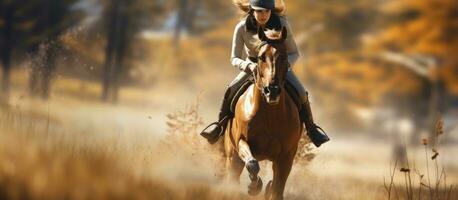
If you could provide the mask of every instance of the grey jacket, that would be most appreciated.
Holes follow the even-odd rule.
[[[248,65],[252,63],[248,58],[244,59],[242,58],[244,49],[247,57],[257,57],[258,53],[256,47],[260,42],[258,38],[257,34],[246,31],[245,25],[245,20],[242,20],[236,25],[233,37],[231,56],[231,64],[244,72],[246,70]],[[291,66],[296,62],[300,55],[296,44],[294,38],[291,28],[286,19],[287,18],[282,17],[281,19],[283,24],[287,29],[288,35],[287,33],[286,43],[288,56],[288,60]]]

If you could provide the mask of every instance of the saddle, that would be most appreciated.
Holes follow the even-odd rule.
[[[254,85],[254,80],[253,76],[250,76],[250,78],[244,82],[243,82],[241,87],[236,91],[230,92],[229,95],[229,99],[233,99],[230,103],[230,109],[231,113],[235,113],[235,108],[239,98],[253,83]],[[298,93],[292,84],[287,81],[285,81],[285,88],[287,92],[291,97],[299,110],[301,110],[302,102]]]

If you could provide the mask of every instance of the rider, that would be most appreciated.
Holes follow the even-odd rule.
[[[291,67],[297,61],[299,54],[296,44],[293,37],[291,29],[285,16],[280,15],[283,9],[275,6],[275,0],[249,0],[249,4],[245,5],[239,2],[235,3],[248,15],[236,25],[233,38],[231,57],[231,64],[241,70],[237,77],[227,86],[222,104],[220,110],[218,122],[215,122],[216,126],[209,131],[204,130],[201,134],[211,144],[215,143],[224,132],[228,121],[233,115],[230,109],[231,103],[237,91],[249,80],[251,75],[257,66],[257,57],[258,53],[257,46],[260,42],[257,36],[258,27],[265,29],[272,29],[279,30],[283,27],[287,28],[288,34],[285,42],[287,47],[288,61]],[[299,112],[301,120],[305,124],[309,138],[318,147],[330,139],[323,130],[314,123],[307,92],[303,87],[301,83],[289,67],[286,79],[295,89],[301,99],[302,106]],[[248,56],[246,60],[242,59],[243,49]]]

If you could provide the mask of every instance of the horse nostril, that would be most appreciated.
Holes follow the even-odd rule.
[[[277,85],[273,85],[269,87],[269,89],[272,93],[277,94],[281,93],[280,92],[280,87]]]

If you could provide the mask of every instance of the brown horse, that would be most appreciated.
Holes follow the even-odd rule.
[[[273,180],[267,185],[265,195],[266,199],[283,199],[284,188],[291,169],[303,128],[299,115],[298,109],[292,98],[286,91],[284,86],[288,68],[288,64],[286,47],[284,43],[287,35],[285,27],[277,37],[267,37],[261,29],[258,32],[258,37],[263,42],[259,45],[258,66],[254,74],[255,79],[254,84],[249,87],[239,99],[236,105],[234,118],[229,121],[224,140],[227,172],[231,179],[238,182],[244,167],[247,168],[251,182],[248,188],[249,195],[258,195],[262,188],[262,182],[258,174],[260,170],[258,161],[265,160],[269,160],[273,162]]]

